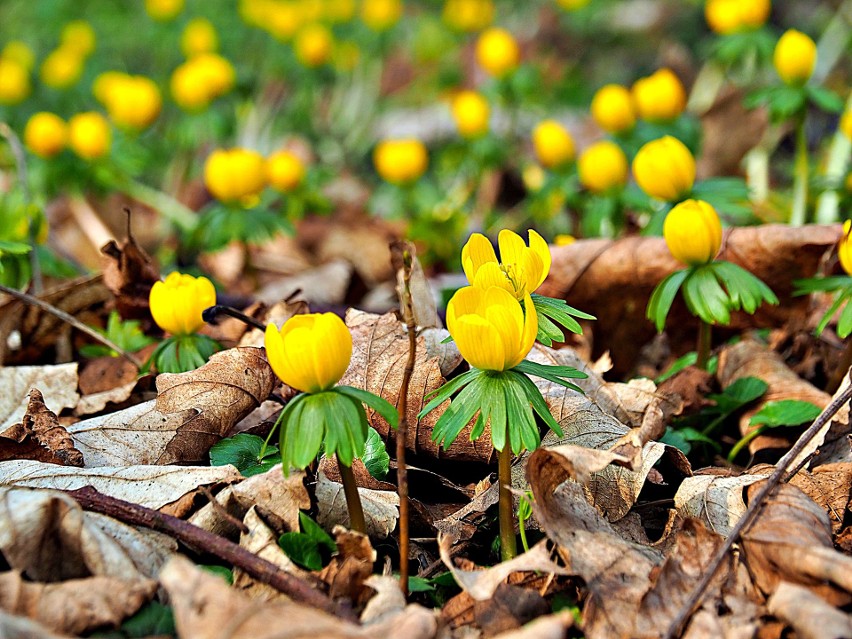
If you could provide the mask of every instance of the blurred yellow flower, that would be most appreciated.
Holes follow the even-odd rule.
[[[10,60],[16,62],[28,71],[33,69],[35,62],[35,55],[31,48],[25,42],[18,40],[11,40],[5,45],[0,53],[0,59]]]
[[[375,167],[379,175],[388,182],[401,185],[413,182],[420,178],[428,167],[428,153],[423,143],[416,139],[383,140],[374,149],[373,159]]]
[[[270,186],[282,192],[287,193],[296,189],[304,180],[306,169],[301,159],[294,153],[286,149],[275,152],[266,159],[266,173],[268,182]]]
[[[226,93],[232,88],[235,81],[235,72],[230,62],[218,54],[212,53],[207,53],[195,56],[175,69],[170,80],[170,91],[175,102],[183,109],[189,111],[199,111],[207,107],[212,100]]]
[[[516,298],[502,288],[492,287],[485,289],[469,286],[460,289],[454,294],[447,306],[447,327],[463,357],[471,366],[483,370],[506,371],[521,363],[533,346],[538,328],[537,314],[529,294],[523,295],[524,309]]]
[[[360,15],[361,19],[371,30],[379,32],[387,30],[399,21],[403,13],[403,5],[401,0],[362,0]]]
[[[721,221],[715,209],[707,202],[691,199],[680,203],[671,209],[665,219],[663,231],[665,241],[672,255],[679,261],[689,266],[705,264],[713,260],[721,247],[722,235]]]
[[[781,79],[788,85],[803,85],[810,79],[816,63],[817,53],[816,45],[812,39],[805,34],[794,29],[790,29],[783,34],[779,40],[774,51],[773,60],[776,71]]]
[[[183,11],[185,2],[182,0],[145,0],[145,9],[147,13],[152,19],[165,22],[173,19]]]
[[[459,133],[464,138],[475,138],[480,137],[488,132],[489,128],[490,107],[485,97],[476,91],[462,90],[455,95],[451,104],[451,112]]]
[[[593,144],[582,152],[578,160],[578,171],[581,184],[591,191],[598,193],[603,193],[615,187],[619,187],[626,184],[628,172],[628,163],[627,158],[620,146],[610,140],[603,140]]]
[[[522,176],[524,185],[529,191],[536,192],[540,190],[544,186],[546,178],[546,173],[540,165],[534,163],[530,163],[523,169]]]
[[[96,35],[94,30],[90,23],[84,20],[74,20],[65,24],[61,32],[60,39],[60,48],[66,48],[77,52],[79,56],[85,58],[92,54],[96,47]]]
[[[96,76],[92,86],[92,92],[96,99],[103,105],[105,105],[109,95],[112,91],[114,86],[119,83],[128,75],[119,71],[105,71]]]
[[[45,85],[55,89],[65,89],[74,85],[81,77],[84,65],[84,60],[76,49],[71,49],[63,46],[50,53],[44,60],[40,68],[40,78]]]
[[[669,121],[678,117],[684,110],[686,103],[686,92],[678,77],[669,69],[663,68],[651,75],[637,80],[632,87],[632,93],[635,107],[639,117],[649,121]]]
[[[557,234],[554,239],[554,244],[559,247],[566,246],[570,245],[576,242],[576,238],[572,235],[568,234]]]
[[[518,67],[520,60],[520,50],[516,40],[507,30],[497,27],[491,27],[482,33],[477,41],[476,48],[476,59],[479,65],[490,75],[497,78],[501,78]]]
[[[311,68],[322,66],[330,60],[334,42],[332,33],[327,27],[319,23],[313,23],[306,26],[299,31],[294,42],[294,49],[296,57],[302,65]]]
[[[636,119],[631,93],[626,87],[615,84],[609,84],[600,88],[595,94],[591,103],[591,114],[596,123],[604,130],[611,133],[619,133],[627,131],[634,127]]]
[[[840,119],[839,126],[840,131],[850,140],[852,140],[852,109],[847,109],[843,114]]]
[[[90,160],[102,157],[110,151],[112,134],[108,121],[98,112],[84,112],[72,116],[68,123],[68,139],[71,150],[82,159]]]
[[[17,104],[24,100],[30,93],[31,89],[29,75],[26,68],[19,63],[11,59],[0,58],[0,104],[9,105]]]
[[[204,276],[196,278],[190,275],[172,272],[162,281],[155,282],[150,292],[149,303],[151,314],[158,326],[164,331],[177,336],[189,335],[198,331],[205,323],[201,316],[203,310],[216,304],[216,292],[212,283]]]
[[[287,1],[271,1],[264,4],[263,14],[258,26],[266,30],[280,41],[287,42],[295,35],[305,22],[303,14],[296,3]]]
[[[220,201],[229,204],[240,204],[244,206],[254,204],[266,185],[266,168],[264,158],[256,151],[240,148],[217,149],[208,156],[204,168],[204,182],[209,192]]]
[[[331,313],[294,315],[279,330],[273,323],[267,326],[264,342],[269,363],[276,375],[286,384],[297,390],[308,393],[316,393],[329,390],[340,380],[350,363],[352,351],[352,338],[348,328],[339,317]]]
[[[573,139],[569,132],[558,122],[554,120],[544,120],[533,129],[532,137],[535,153],[539,162],[546,168],[557,168],[571,162],[575,156],[575,147]]]
[[[452,28],[464,32],[474,32],[482,30],[492,23],[495,11],[493,0],[445,0],[442,15],[443,21]]]
[[[64,120],[54,113],[46,112],[38,112],[30,117],[25,127],[23,138],[25,144],[30,151],[42,158],[49,158],[55,156],[64,149],[68,135],[68,128]]]
[[[149,126],[159,115],[162,105],[162,100],[160,91],[155,82],[147,77],[122,74],[111,77],[106,86],[101,85],[104,95],[104,104],[111,120],[120,127],[136,130],[140,130]]]
[[[689,193],[693,187],[696,171],[695,161],[689,149],[679,140],[671,136],[665,136],[656,140],[651,141],[642,146],[634,158],[632,168],[635,179],[644,192],[653,197],[668,201],[677,201]]]
[[[355,0],[325,0],[323,11],[324,17],[331,22],[336,23],[342,23],[350,21],[354,17],[356,10],[356,4]]]
[[[557,0],[557,4],[562,8],[568,11],[572,11],[577,10],[586,6],[589,4],[590,0]]]
[[[533,293],[543,282],[549,272],[551,264],[551,255],[546,241],[534,230],[528,230],[529,248],[519,235],[505,228],[498,234],[499,260],[490,241],[480,233],[473,233],[463,248],[461,254],[462,266],[469,283],[474,287],[485,289],[496,286],[510,293],[517,299],[522,299],[525,295]]]
[[[769,17],[771,9],[771,0],[742,0],[739,2],[740,10],[740,18],[743,25],[748,28],[757,28],[765,24]]]
[[[852,237],[849,236],[852,234],[852,220],[846,220],[843,225],[843,234],[838,245],[838,256],[841,266],[847,275],[852,275]]]
[[[181,36],[181,49],[184,55],[188,58],[205,53],[214,53],[218,48],[218,38],[216,30],[210,21],[202,17],[196,17],[189,22],[184,29]]]
[[[771,0],[707,0],[705,4],[705,17],[709,27],[717,34],[724,35],[754,29],[763,25],[768,18],[771,7]]]

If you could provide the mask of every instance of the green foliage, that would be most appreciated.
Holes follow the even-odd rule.
[[[130,320],[122,321],[117,311],[113,310],[109,316],[105,330],[93,329],[103,335],[125,351],[132,353],[138,351],[156,341],[146,335],[141,329],[139,320]],[[119,357],[118,353],[105,345],[97,344],[92,344],[80,347],[80,353],[86,357],[92,358],[102,356]]]
[[[754,439],[768,430],[773,428],[780,427],[798,426],[813,421],[822,412],[821,408],[809,402],[798,400],[778,400],[767,402],[750,420],[750,425],[757,426],[736,442],[727,457],[729,463],[733,463],[739,453]]]
[[[143,639],[149,637],[178,637],[172,608],[155,601],[151,601],[143,606],[137,613],[125,621],[118,630],[112,631],[97,632],[90,636],[100,639]]]
[[[836,313],[844,306],[838,321],[837,334],[841,339],[845,339],[852,331],[852,306],[848,302],[852,296],[852,277],[844,276],[829,277],[798,280],[793,283],[797,287],[793,295],[802,295],[817,292],[833,292],[835,296],[833,302],[823,316],[815,329],[814,334],[818,336],[823,332]]]
[[[266,472],[279,462],[277,446],[267,447],[261,437],[245,433],[240,433],[232,437],[223,439],[212,446],[209,452],[210,463],[214,466],[220,466],[230,464],[236,467],[244,477],[248,477]]]
[[[158,372],[175,373],[180,373],[194,370],[205,364],[211,356],[221,348],[220,344],[208,336],[197,334],[179,336],[172,336],[163,340],[153,352],[149,361],[154,364]]]
[[[388,474],[390,458],[386,448],[385,443],[378,432],[374,428],[369,427],[365,451],[362,460],[371,476],[379,480],[383,480]]]
[[[333,539],[311,518],[304,512],[299,512],[300,532],[290,532],[282,534],[278,541],[279,545],[288,557],[296,563],[306,569],[316,571],[321,570],[332,554],[337,552],[337,546]]]
[[[209,564],[211,565],[198,565],[205,571],[220,577],[229,585],[233,585],[233,571],[225,566]]]
[[[547,346],[551,346],[553,342],[564,342],[564,335],[561,327],[575,334],[582,334],[582,329],[574,317],[593,321],[595,317],[569,306],[565,301],[547,297],[532,293],[531,298],[538,317],[538,331],[536,339]]]
[[[697,351],[690,351],[676,360],[669,368],[654,380],[657,385],[669,379],[687,367],[695,365],[697,361]],[[711,356],[707,363],[707,372],[711,374],[715,374],[718,366],[718,356]]]
[[[249,243],[262,243],[280,234],[292,234],[294,230],[291,222],[279,212],[267,209],[270,203],[267,197],[263,202],[254,207],[246,209],[226,206],[219,203],[213,203],[202,214],[193,234],[188,241],[190,248],[199,251],[215,251],[222,248],[234,240]]]

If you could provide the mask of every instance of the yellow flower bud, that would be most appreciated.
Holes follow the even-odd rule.
[[[12,40],[5,45],[0,53],[0,59],[9,60],[14,61],[28,71],[33,69],[35,62],[35,55],[30,47],[22,41],[18,40]]]
[[[25,67],[13,60],[9,59],[0,58],[0,104],[7,105],[17,104],[24,100],[29,94],[31,90],[29,75]]]
[[[190,275],[172,272],[162,281],[155,282],[150,292],[149,303],[151,314],[158,326],[166,332],[178,336],[190,335],[198,331],[205,323],[202,317],[202,311],[216,304],[216,292],[212,283],[204,276],[196,278]]]
[[[488,132],[489,128],[490,107],[485,97],[476,91],[462,90],[452,100],[451,109],[452,115],[460,135],[466,138],[473,138],[480,137]]]
[[[575,156],[575,146],[572,136],[561,124],[554,120],[544,120],[535,127],[532,133],[532,137],[535,153],[539,162],[546,168],[557,168],[573,160]]]
[[[146,12],[152,19],[165,22],[173,20],[179,14],[183,11],[184,5],[184,0],[145,0],[145,8]]]
[[[765,24],[769,16],[771,9],[771,0],[746,0],[739,2],[740,10],[740,18],[743,25],[750,29],[755,29]]]
[[[838,245],[838,256],[841,266],[847,275],[852,275],[852,237],[849,236],[852,234],[852,220],[846,220],[843,225],[843,234]]]
[[[507,30],[497,27],[491,27],[481,34],[476,45],[476,59],[479,65],[490,75],[497,78],[501,78],[518,67],[520,60],[520,49],[515,39]]]
[[[379,175],[386,181],[396,184],[407,184],[415,181],[421,177],[428,167],[428,152],[422,142],[416,139],[383,140],[375,147],[373,158],[375,167]]]
[[[92,86],[92,92],[95,97],[102,105],[106,105],[109,96],[116,86],[127,77],[127,74],[117,71],[106,71],[98,75],[95,79]]]
[[[264,8],[258,11],[261,15],[257,26],[266,30],[281,42],[287,42],[295,35],[305,22],[303,13],[299,10],[299,6],[292,2],[267,2],[260,5]]]
[[[627,157],[619,146],[610,140],[604,140],[595,143],[586,149],[580,156],[578,162],[578,169],[580,181],[588,190],[598,193],[603,193],[615,187],[623,186],[627,182],[628,166]]]
[[[68,132],[69,145],[73,152],[83,159],[90,160],[102,157],[109,152],[111,144],[111,131],[108,121],[98,112],[85,112],[73,116],[68,123]]]
[[[720,35],[727,35],[738,31],[742,28],[741,15],[739,5],[741,0],[707,0],[705,7],[705,18],[710,29],[714,32]]]
[[[191,20],[184,29],[181,38],[181,49],[184,55],[188,58],[205,53],[211,53],[216,51],[218,47],[218,37],[215,28],[209,20],[200,17],[196,17]]]
[[[604,130],[611,133],[618,133],[630,130],[634,127],[636,119],[632,98],[630,92],[626,87],[615,84],[609,84],[600,88],[593,97],[591,105],[591,114],[596,123]]]
[[[279,329],[273,324],[268,325],[265,334],[265,346],[268,360],[274,372],[286,384],[302,392],[317,393],[330,389],[339,381],[349,366],[352,352],[352,337],[347,327],[339,317],[331,313],[294,315]]]
[[[713,260],[721,247],[722,229],[718,214],[710,204],[701,200],[690,199],[680,203],[671,209],[665,219],[663,233],[668,248],[675,259],[689,266],[708,263]]]
[[[473,233],[463,248],[461,256],[463,270],[470,284],[475,287],[485,289],[496,286],[505,290],[519,300],[536,290],[545,281],[551,265],[551,255],[546,241],[534,230],[529,230],[529,248],[519,235],[505,228],[498,234],[499,262],[491,242],[480,233]]]
[[[235,82],[235,71],[231,63],[223,57],[214,53],[207,53],[195,56],[187,63],[192,65],[196,73],[201,77],[201,81],[207,85],[212,97],[218,97],[230,91]]]
[[[840,119],[839,126],[840,131],[850,140],[852,140],[852,108],[844,112]]]
[[[121,127],[136,130],[144,129],[152,123],[159,115],[162,104],[162,100],[159,89],[152,79],[142,76],[131,76],[122,74],[111,79],[106,87],[102,87],[105,97],[104,104],[112,121]]]
[[[84,20],[75,20],[68,23],[63,27],[60,38],[61,47],[76,51],[78,55],[84,58],[90,55],[94,52],[96,45],[96,34],[91,24]]]
[[[303,28],[296,37],[294,47],[296,57],[306,67],[313,68],[321,66],[328,62],[331,56],[334,41],[331,31],[323,25],[318,23],[313,23]]]
[[[48,86],[55,89],[65,89],[74,85],[80,78],[83,72],[84,60],[76,50],[63,47],[60,47],[49,54],[43,62],[40,68],[40,76],[43,83]]]
[[[532,348],[538,329],[537,313],[529,295],[523,297],[524,309],[516,298],[502,288],[492,287],[485,289],[469,286],[460,289],[454,294],[447,306],[447,326],[461,354],[473,367],[483,370],[506,371],[520,364]]]
[[[632,87],[633,100],[639,117],[649,121],[668,121],[677,118],[684,110],[686,103],[686,92],[681,82],[671,70],[663,68],[657,71],[650,76],[637,80]]]
[[[401,0],[363,0],[360,13],[361,20],[372,30],[379,32],[387,30],[399,21],[403,12],[403,5]]]
[[[225,58],[213,53],[208,53],[195,56],[175,69],[170,80],[170,91],[175,102],[183,109],[189,111],[197,111],[205,109],[213,99],[228,92],[234,84],[235,74],[233,67]]]
[[[445,0],[442,16],[443,21],[452,28],[464,32],[475,32],[485,28],[492,23],[495,11],[493,0]]]
[[[798,85],[805,84],[812,75],[816,63],[817,53],[816,44],[809,36],[794,29],[790,29],[783,34],[779,40],[774,51],[773,60],[776,71],[781,79],[788,85]]]
[[[645,193],[652,197],[668,201],[676,201],[689,193],[694,185],[696,169],[695,161],[689,149],[679,140],[671,136],[665,136],[656,140],[651,141],[642,146],[634,158],[632,168],[636,181]]]
[[[66,123],[57,114],[46,112],[39,112],[30,117],[24,129],[24,143],[31,152],[43,158],[49,158],[55,156],[64,149],[68,134]]]
[[[266,185],[265,159],[256,151],[240,148],[228,149],[219,149],[210,154],[205,163],[204,170],[205,185],[210,193],[222,202],[232,204],[253,205]]]
[[[266,172],[269,185],[278,190],[285,193],[291,192],[300,186],[305,176],[306,170],[304,164],[298,156],[289,150],[281,150],[271,155],[266,161]]]

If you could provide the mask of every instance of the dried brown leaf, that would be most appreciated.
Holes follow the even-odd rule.
[[[67,408],[75,407],[80,397],[77,391],[77,363],[71,363],[52,366],[34,366],[0,367],[0,388],[4,388],[0,398],[0,433],[10,427],[21,423],[29,405],[29,394],[31,389],[36,388],[40,389],[44,402],[57,413]]]
[[[539,618],[519,629],[506,632],[495,635],[492,639],[563,639],[566,635],[566,631],[572,627],[574,622],[573,616],[569,610],[557,613]]]
[[[56,415],[45,406],[41,392],[34,388],[30,393],[29,405],[20,425],[13,426],[0,433],[0,461],[11,459],[28,459],[62,465],[83,467],[83,456],[74,446],[73,442],[65,428],[60,424]]]
[[[786,582],[781,582],[769,600],[767,606],[770,613],[786,622],[795,632],[798,639],[819,639],[834,638],[838,639],[852,637],[852,617],[831,605],[807,588]]]
[[[455,543],[471,539],[478,529],[475,522],[485,514],[488,509],[499,502],[499,485],[495,483],[477,495],[467,504],[455,512],[441,519],[434,522],[434,526],[445,538]]]
[[[154,283],[159,280],[159,271],[150,255],[137,243],[131,231],[131,219],[128,211],[127,226],[127,238],[119,244],[112,239],[100,249],[103,259],[103,282],[114,295],[116,308],[123,319],[131,319],[152,320],[149,307],[149,299],[150,291]]]
[[[28,618],[12,615],[0,610],[0,635],[5,639],[69,639],[68,635],[59,635],[49,630],[42,625]]]
[[[364,488],[358,488],[366,522],[367,532],[370,536],[385,538],[395,529],[399,515],[399,496],[395,491],[387,490],[375,490]],[[316,488],[315,492],[318,506],[317,522],[325,528],[330,529],[337,523],[348,527],[349,521],[349,516],[342,484],[331,481],[321,471],[317,476]]]
[[[341,526],[335,526],[333,533],[338,550],[329,563],[320,573],[320,578],[328,584],[330,596],[335,599],[345,597],[356,602],[366,598],[364,585],[366,580],[372,575],[376,554],[367,535],[351,531]]]
[[[761,480],[761,476],[749,474],[738,476],[723,476],[704,474],[685,478],[678,489],[674,499],[675,507],[682,518],[693,517],[700,519],[713,531],[725,537],[745,512],[744,489],[748,486]]]

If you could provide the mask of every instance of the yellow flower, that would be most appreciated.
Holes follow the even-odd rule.
[[[690,192],[694,184],[696,169],[695,161],[689,149],[679,140],[671,136],[665,136],[656,140],[651,141],[642,146],[634,158],[632,168],[635,179],[644,192],[653,197],[668,201],[676,201]]]
[[[379,32],[387,30],[395,24],[401,18],[403,11],[403,6],[401,0],[363,0],[360,13],[361,20],[372,30]]]
[[[739,31],[742,26],[741,15],[739,8],[740,0],[707,0],[705,7],[705,18],[710,29],[714,32],[720,35],[727,35]]]
[[[49,54],[43,62],[40,68],[40,76],[43,83],[52,88],[59,89],[69,88],[79,80],[83,72],[84,60],[77,50],[64,47],[60,47]]]
[[[67,48],[77,52],[79,56],[85,58],[94,52],[96,45],[96,34],[91,24],[84,20],[73,20],[65,25],[62,30],[60,38],[61,48]]]
[[[348,329],[339,317],[331,313],[294,315],[279,329],[273,324],[268,325],[265,334],[265,346],[269,362],[276,375],[287,385],[306,393],[316,393],[330,389],[340,380],[350,363],[352,351],[352,337]]]
[[[463,248],[461,256],[463,269],[469,283],[474,287],[485,289],[496,286],[509,292],[517,299],[523,299],[525,295],[532,293],[542,284],[550,270],[551,258],[549,248],[545,240],[534,230],[529,230],[529,248],[519,235],[505,228],[498,234],[498,243],[500,254],[499,261],[490,241],[483,234],[473,233]]]
[[[69,145],[73,152],[83,159],[90,160],[104,156],[109,152],[111,144],[111,131],[108,121],[98,112],[85,112],[73,116],[68,122],[69,140]]]
[[[712,206],[705,201],[689,199],[673,207],[665,219],[663,232],[666,243],[672,255],[679,261],[690,266],[705,264],[712,261],[721,247],[722,229],[718,214]]]
[[[469,286],[457,291],[448,303],[447,312],[447,326],[461,354],[473,367],[483,370],[506,371],[520,364],[532,348],[538,329],[537,315],[529,294],[523,295],[524,309],[518,300],[502,288],[492,287],[485,289]]]
[[[490,107],[485,97],[476,91],[462,90],[452,100],[451,109],[452,115],[460,135],[466,138],[474,138],[479,137],[487,133],[489,128]]]
[[[184,0],[145,0],[145,9],[147,13],[152,19],[165,22],[174,19],[177,15],[181,13],[184,7]]]
[[[22,41],[18,40],[11,40],[5,45],[0,53],[0,59],[10,60],[16,62],[28,71],[32,70],[35,63],[35,55],[30,47]]]
[[[776,71],[781,79],[788,85],[800,85],[806,83],[812,74],[816,63],[817,51],[815,43],[809,36],[794,29],[790,29],[783,34],[779,40],[774,51],[773,60]]]
[[[330,21],[334,23],[346,23],[354,17],[356,10],[356,4],[355,0],[326,0],[323,9],[323,15]]]
[[[267,179],[270,185],[274,188],[285,193],[290,192],[297,188],[302,182],[306,172],[304,164],[298,156],[289,150],[281,150],[271,155],[266,161],[266,169]]]
[[[31,89],[29,75],[26,68],[14,60],[8,59],[0,58],[0,104],[9,105],[17,104],[25,99],[29,94]]]
[[[374,164],[379,175],[386,181],[396,184],[407,184],[415,181],[421,177],[428,167],[428,153],[422,142],[416,139],[398,139],[381,141],[375,148],[373,156]]]
[[[201,17],[196,17],[189,22],[184,29],[181,38],[181,49],[185,56],[189,58],[202,53],[211,53],[216,51],[218,47],[218,37],[215,28],[209,20]]]
[[[227,93],[233,86],[235,79],[235,72],[230,62],[221,56],[213,53],[207,53],[195,56],[175,69],[170,80],[170,90],[173,98],[177,105],[186,111],[197,111],[205,109],[213,99]]]
[[[626,87],[615,84],[609,84],[602,87],[595,93],[591,105],[591,114],[596,123],[604,130],[611,133],[618,133],[630,130],[634,127],[636,119],[633,102],[630,92]]]
[[[520,61],[520,49],[515,39],[507,30],[497,27],[491,27],[481,34],[476,45],[476,59],[479,65],[490,75],[497,78],[501,78],[516,68]]]
[[[618,186],[622,186],[626,183],[628,171],[628,164],[626,156],[621,148],[613,142],[608,140],[604,140],[595,143],[586,149],[580,156],[578,162],[578,169],[580,181],[587,189],[597,193],[602,193]]]
[[[149,303],[151,314],[159,327],[170,334],[180,336],[193,334],[205,324],[201,311],[216,304],[216,293],[213,284],[205,277],[196,278],[190,275],[172,272],[162,281],[155,282],[150,292]]]
[[[557,0],[557,4],[562,8],[568,11],[574,11],[584,7],[589,4],[590,0]]]
[[[55,156],[64,149],[68,135],[67,125],[57,114],[46,112],[39,112],[30,117],[24,129],[24,143],[31,152],[43,158],[49,158]]]
[[[742,0],[739,2],[740,12],[740,18],[743,25],[748,28],[755,29],[765,24],[769,16],[771,9],[771,0]]]
[[[559,234],[555,236],[554,241],[555,245],[560,247],[567,246],[575,243],[576,239],[573,235],[567,234]]]
[[[106,71],[96,76],[92,86],[92,92],[95,97],[102,105],[106,105],[107,100],[110,94],[117,85],[127,77],[127,74],[117,71]]]
[[[331,56],[334,41],[331,31],[323,25],[318,23],[308,25],[301,30],[296,37],[294,44],[295,56],[305,66],[311,68],[319,67],[328,62]]]
[[[220,201],[231,204],[253,205],[266,184],[265,159],[256,151],[240,148],[214,150],[208,157],[204,167],[204,181],[209,192]]]
[[[686,103],[686,92],[678,77],[670,70],[665,68],[657,71],[650,76],[637,80],[632,87],[632,93],[634,102],[638,115],[642,118],[649,121],[668,121],[677,118],[684,110]]]
[[[852,236],[852,220],[846,220],[843,225],[843,234],[838,245],[838,258],[843,269],[848,275],[852,275]]]
[[[532,133],[532,139],[536,155],[540,163],[547,168],[557,168],[573,160],[575,155],[575,147],[573,139],[570,134],[561,124],[554,120],[544,120],[535,127]]]
[[[111,76],[106,85],[102,84],[100,88],[104,94],[104,104],[112,121],[121,127],[137,130],[143,129],[150,125],[159,115],[162,105],[162,99],[159,89],[154,81],[144,76],[133,76],[122,74],[118,76]]]
[[[852,140],[852,108],[844,112],[840,119],[839,126],[840,131],[850,140]]]
[[[446,0],[443,7],[442,18],[444,22],[454,29],[465,32],[475,32],[485,28],[493,21],[495,10],[493,0]]]

